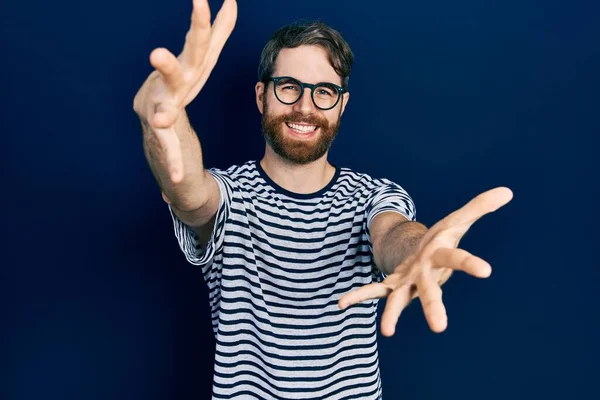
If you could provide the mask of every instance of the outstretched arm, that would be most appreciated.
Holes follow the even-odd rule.
[[[476,277],[485,278],[491,274],[491,267],[486,261],[458,247],[459,242],[474,222],[484,215],[495,211],[510,201],[513,195],[509,188],[499,187],[480,194],[464,206],[441,220],[424,233],[416,246],[409,242],[419,236],[415,230],[424,229],[409,225],[409,222],[392,221],[386,218],[379,222],[382,231],[375,238],[379,243],[375,261],[385,264],[384,268],[392,272],[383,282],[370,284],[345,294],[339,301],[339,307],[343,309],[356,303],[369,299],[388,297],[381,324],[382,334],[389,337],[394,334],[396,324],[401,313],[415,295],[419,296],[428,324],[433,331],[440,332],[447,328],[447,315],[442,299],[441,284],[447,280],[452,270],[459,270]]]
[[[201,146],[197,136],[190,124],[184,108],[199,94],[213,69],[224,46],[234,27],[237,16],[237,5],[235,0],[225,0],[212,25],[208,0],[194,0],[190,26],[182,52],[177,57],[166,48],[157,48],[150,55],[150,63],[155,69],[148,77],[135,96],[133,108],[139,117],[142,125],[144,151],[151,170],[159,185],[165,200],[181,220],[202,235],[203,230],[209,225],[217,210],[219,201],[219,192],[217,182],[204,168]]]
[[[373,255],[375,264],[384,274],[388,275],[392,274],[399,265],[417,248],[418,244],[427,231],[427,229],[422,223],[410,221],[405,217],[397,212],[388,211],[380,214],[373,218],[370,229],[373,248]]]

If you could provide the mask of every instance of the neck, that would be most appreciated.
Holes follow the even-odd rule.
[[[278,185],[291,192],[299,194],[308,194],[317,192],[325,187],[333,178],[335,174],[335,168],[328,162],[326,153],[323,157],[308,164],[300,165],[287,162],[277,155],[267,146],[264,157],[260,162],[261,167],[270,178]]]

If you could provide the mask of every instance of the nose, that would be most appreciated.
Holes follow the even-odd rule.
[[[303,94],[299,100],[293,105],[294,111],[304,114],[313,114],[316,108],[312,100],[311,95],[311,88],[305,88]]]

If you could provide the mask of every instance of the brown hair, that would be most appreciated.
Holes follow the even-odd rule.
[[[261,82],[266,82],[271,76],[273,72],[275,61],[281,49],[286,48],[293,48],[305,45],[312,45],[319,46],[327,51],[330,63],[336,72],[341,78],[344,89],[348,89],[348,82],[354,59],[353,54],[348,44],[339,32],[319,20],[304,22],[297,22],[283,27],[276,31],[266,44],[262,52],[259,66],[258,77]]]

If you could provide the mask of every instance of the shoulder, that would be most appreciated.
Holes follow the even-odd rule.
[[[216,167],[209,168],[206,170],[214,175],[235,180],[242,178],[251,178],[255,177],[258,173],[256,166],[256,161],[251,160],[241,164],[237,164],[224,168]]]
[[[214,167],[206,170],[214,176],[223,191],[225,187],[232,197],[238,196],[241,193],[251,193],[262,192],[264,189],[264,183],[260,177],[260,173],[257,168],[257,162],[252,160],[239,164],[235,164],[225,168]]]
[[[398,184],[385,177],[375,177],[368,173],[359,171],[346,167],[340,167],[340,181],[344,181],[354,186],[359,189],[364,189],[370,191],[385,187],[394,186],[399,186]]]

